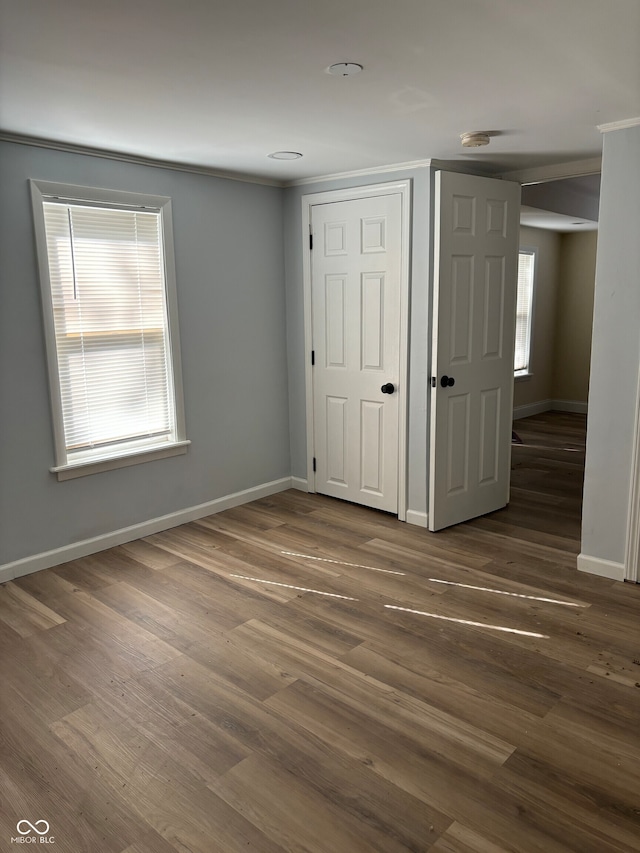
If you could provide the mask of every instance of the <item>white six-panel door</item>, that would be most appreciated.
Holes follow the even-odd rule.
[[[313,420],[316,491],[336,497],[392,512],[398,512],[398,446],[400,354],[400,316],[402,249],[402,198],[400,193],[324,204],[314,204],[311,210],[313,249],[311,253],[311,299],[314,360],[313,375]]]
[[[519,222],[520,186],[511,182],[438,171],[436,178],[435,272],[434,277],[432,375],[430,446],[429,529],[437,530],[500,508],[508,504],[513,400],[513,366]]]

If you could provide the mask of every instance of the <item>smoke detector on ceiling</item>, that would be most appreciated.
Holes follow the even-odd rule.
[[[341,62],[329,66],[326,70],[327,73],[337,76],[350,76],[358,73],[363,70],[363,66],[357,63],[349,62]]]
[[[289,151],[277,151],[267,155],[269,158],[279,160],[294,160],[302,158],[303,154],[299,152]]]
[[[460,135],[461,141],[463,147],[478,147],[488,145],[490,142],[490,135],[486,132],[467,132]]]

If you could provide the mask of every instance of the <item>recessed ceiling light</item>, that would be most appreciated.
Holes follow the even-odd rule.
[[[478,147],[488,145],[490,142],[490,135],[486,132],[467,132],[460,135],[461,141],[463,147]]]
[[[349,62],[343,62],[334,64],[325,69],[327,73],[337,76],[350,76],[358,73],[363,70],[363,66],[357,63]]]
[[[283,160],[294,160],[302,158],[303,156],[301,153],[292,151],[277,151],[267,155],[270,159]]]
[[[571,223],[574,225],[581,225],[585,224],[584,222],[580,221],[575,221]]]

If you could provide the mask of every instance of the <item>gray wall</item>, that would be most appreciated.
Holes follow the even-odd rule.
[[[598,184],[598,176],[590,176],[586,181],[584,190],[579,190],[581,179],[573,179],[553,181],[523,186],[521,200],[523,205],[597,222],[599,213],[598,193],[594,191],[593,183]]]
[[[4,142],[0,148],[0,556],[3,564],[213,500],[290,474],[284,279],[282,193],[280,189]],[[172,197],[187,436],[193,443],[186,455],[61,482],[48,470],[55,462],[28,178],[164,195]]]
[[[586,464],[584,492],[582,543],[582,555],[623,564],[627,529],[632,451],[640,353],[640,126],[608,133],[604,135],[602,181],[596,271]]]
[[[533,248],[537,250],[533,304],[533,316],[531,345],[530,376],[516,379],[514,386],[514,408],[522,407],[541,402],[548,403],[552,396],[554,333],[556,318],[556,305],[561,238],[557,232],[538,228],[520,227],[520,249]],[[527,414],[526,410],[519,415]]]
[[[538,228],[522,227],[521,231],[520,248],[537,248],[538,252],[534,299],[533,332],[531,359],[532,377],[516,379],[514,391],[514,408],[523,407],[515,414],[522,418],[531,413],[525,407],[542,403],[561,409],[565,403],[586,405],[588,396],[589,368],[590,362],[597,231],[561,233]]]
[[[556,311],[553,388],[553,398],[557,400],[587,402],[588,396],[592,333],[595,272],[598,232],[594,231],[565,233],[561,235],[559,282]]]
[[[432,216],[431,185],[431,168],[382,174],[377,181],[373,175],[289,187],[285,192],[284,220],[285,232],[285,263],[287,298],[287,342],[289,361],[289,411],[291,440],[292,474],[303,479],[307,477],[306,442],[304,320],[302,249],[302,196],[310,193],[410,179],[412,183],[412,243],[410,313],[408,452],[408,510],[423,513],[427,512],[428,370],[430,355],[428,344],[430,337],[429,286],[432,246],[430,227]]]

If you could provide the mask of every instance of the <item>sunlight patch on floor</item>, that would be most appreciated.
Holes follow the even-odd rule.
[[[429,582],[449,585],[479,591],[531,600],[547,603],[549,603],[571,607],[588,607],[589,605],[558,600],[549,598],[511,592],[496,589],[477,586],[456,582],[433,578],[428,578]]]
[[[307,593],[311,593],[324,596],[352,601],[358,601],[358,599],[338,594],[325,592],[313,589],[299,587],[285,583],[272,581],[234,574],[230,574],[230,577],[236,578],[259,583],[287,588]]]
[[[330,563],[369,570],[388,574],[404,576],[405,572],[396,571],[346,562],[333,559],[319,557],[295,552],[285,551],[280,551],[284,555],[293,556],[302,558],[312,560]]]
[[[436,614],[392,605],[382,605],[387,609],[406,612],[418,615],[474,627],[516,634],[518,635],[542,639],[549,639],[548,635],[511,628],[504,626],[498,626]]]

